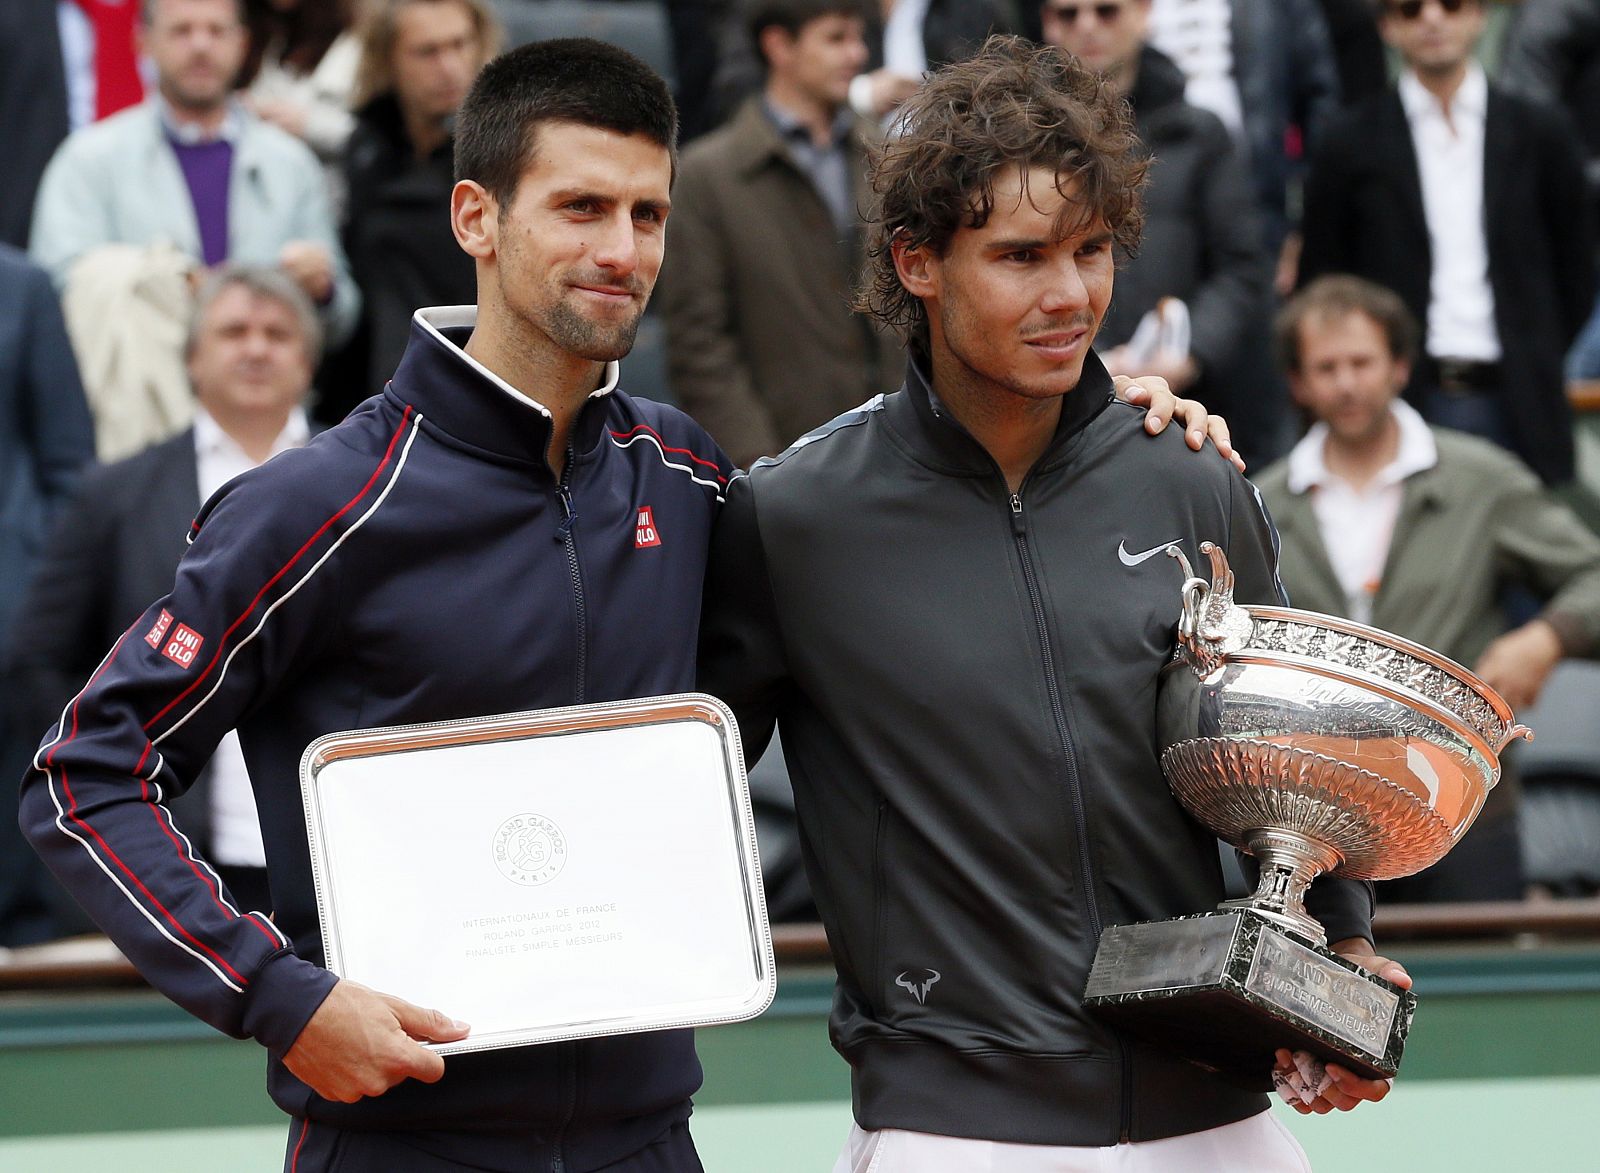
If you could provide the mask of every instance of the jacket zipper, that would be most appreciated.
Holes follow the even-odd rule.
[[[574,531],[576,514],[571,488],[571,477],[574,464],[574,450],[568,444],[558,490],[564,514],[557,534],[566,551],[575,607],[575,625],[576,670],[574,704],[584,704],[587,650],[586,602]],[[556,1043],[562,1090],[562,1114],[557,1127],[552,1150],[551,1173],[564,1173],[566,1166],[564,1155],[565,1134],[575,1113],[577,1093],[576,1052],[573,1043]]]
[[[576,517],[570,481],[574,460],[573,449],[569,444],[561,478],[557,487],[564,513],[564,517],[558,529],[558,539],[565,545],[576,612],[576,671],[574,697],[574,704],[584,704],[587,666],[587,632],[586,603],[574,529]]]
[[[1052,714],[1064,753],[1069,795],[1072,802],[1080,859],[1081,879],[1092,941],[1097,943],[1103,930],[1094,883],[1086,805],[1076,763],[1075,747],[1058,684],[1048,623],[1031,554],[1021,490],[1010,494],[1009,500],[1013,533],[1036,623]],[[1120,1104],[1120,1143],[1129,1142],[1131,1133],[1131,1065],[1126,1046],[1120,1036],[1114,1036],[1118,1051],[1122,1089]]]
[[[562,1091],[562,1112],[552,1149],[550,1173],[565,1173],[567,1168],[564,1155],[564,1136],[575,1114],[577,1095],[576,1048],[574,1043],[561,1042],[556,1044],[558,1066]]]

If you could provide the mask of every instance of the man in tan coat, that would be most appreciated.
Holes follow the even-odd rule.
[[[864,258],[859,212],[865,205],[865,155],[875,131],[849,111],[848,84],[868,61],[862,6],[852,0],[760,0],[749,8],[751,34],[767,69],[765,87],[726,125],[686,150],[674,193],[669,256],[658,288],[666,324],[670,380],[676,397],[741,467],[783,449],[800,435],[899,383],[903,361],[897,344],[850,308],[851,293]]]

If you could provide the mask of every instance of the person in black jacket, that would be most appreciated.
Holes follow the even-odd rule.
[[[28,582],[53,516],[68,502],[82,469],[94,460],[94,429],[62,315],[47,273],[9,245],[0,242],[0,471],[0,591],[0,656],[3,660]],[[48,898],[48,879],[16,833],[14,788],[0,803],[0,947],[34,944],[59,934],[62,928]],[[15,777],[31,754],[34,729],[13,703],[0,696],[0,777]]]
[[[1229,417],[1237,443],[1251,455],[1273,456],[1284,424],[1286,396],[1267,361],[1271,260],[1265,248],[1261,217],[1253,204],[1248,160],[1217,116],[1184,100],[1185,77],[1171,59],[1146,42],[1151,0],[1118,0],[1097,4],[1052,0],[1041,7],[1045,40],[1073,54],[1127,98],[1133,110],[1138,135],[1154,162],[1144,194],[1144,231],[1139,253],[1120,259],[1116,295],[1097,338],[1104,361],[1112,374],[1149,373],[1163,376],[1178,393],[1192,392]],[[1171,346],[1152,346],[1143,340],[1161,317],[1171,323],[1176,312],[1188,326]]]
[[[498,34],[492,13],[481,0],[387,0],[370,8],[363,28],[355,128],[343,154],[347,196],[343,236],[352,271],[364,294],[363,320],[367,354],[362,378],[352,393],[334,397],[321,414],[334,422],[356,403],[379,390],[395,370],[408,341],[412,313],[417,306],[471,304],[476,296],[473,262],[457,246],[450,227],[449,205],[453,182],[453,119],[476,73],[495,50]]]
[[[1175,459],[1176,439],[1149,441],[1091,348],[1113,291],[1113,248],[1137,243],[1143,161],[1124,106],[1068,55],[1007,38],[930,78],[875,170],[874,263],[865,304],[906,336],[912,352],[904,388],[844,415],[732,481],[713,540],[701,634],[700,685],[731,702],[752,759],[781,722],[810,877],[839,971],[830,1033],[852,1068],[856,1125],[836,1170],[1041,1169],[1037,1146],[1056,1148],[1050,1168],[1082,1168],[1073,1149],[1120,1146],[1117,1168],[1304,1169],[1304,1157],[1264,1099],[1113,1030],[1085,1011],[1081,993],[1104,926],[1207,911],[1225,894],[1214,835],[1185,814],[1162,779],[1154,732],[1158,675],[1173,653],[1181,572],[1160,552],[1179,541],[1194,559],[1203,539],[1226,547],[1241,601],[1280,601],[1272,532],[1254,490],[1224,461]],[[1324,877],[1309,897],[1336,951],[1404,985],[1404,969],[1372,951],[1370,886]],[[1329,1065],[1333,1081],[1304,1111],[1348,1109],[1389,1089]]]
[[[1570,483],[1575,473],[1574,421],[1565,394],[1563,359],[1595,303],[1594,217],[1576,133],[1560,110],[1503,90],[1488,81],[1472,55],[1486,23],[1482,0],[1386,3],[1379,28],[1407,65],[1398,84],[1382,95],[1340,113],[1313,158],[1305,193],[1301,286],[1326,273],[1350,273],[1393,289],[1424,328],[1423,348],[1405,395],[1432,424],[1473,432],[1512,450],[1548,484]]]
[[[683,414],[618,390],[618,360],[631,348],[664,248],[677,121],[666,84],[634,56],[592,40],[553,40],[525,46],[484,67],[456,122],[462,180],[454,189],[451,218],[478,275],[478,304],[418,311],[406,357],[385,391],[314,440],[228,482],[204,506],[169,591],[129,625],[43,740],[22,786],[21,821],[36,851],[152,984],[205,1021],[266,1048],[268,1093],[291,1116],[285,1168],[363,1173],[457,1169],[684,1173],[701,1168],[686,1125],[701,1073],[687,1029],[441,1056],[420,1044],[464,1039],[468,1026],[325,969],[297,766],[307,745],[325,733],[677,692],[692,687],[701,574],[728,464],[707,436]],[[238,728],[266,847],[271,908],[242,906],[175,826],[167,802],[188,789],[226,731]],[[440,778],[438,801],[413,816],[437,821],[471,796],[470,779]],[[660,541],[640,550],[634,522],[648,507]]]

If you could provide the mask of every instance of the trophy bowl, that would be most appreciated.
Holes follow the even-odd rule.
[[[1262,879],[1255,895],[1222,907],[1248,907],[1321,944],[1323,928],[1303,909],[1304,888],[1321,872],[1356,879],[1389,879],[1412,874],[1440,860],[1469,828],[1499,778],[1499,755],[1513,739],[1529,735],[1497,693],[1467,669],[1412,641],[1348,620],[1302,610],[1234,605],[1232,575],[1222,550],[1207,542],[1200,547],[1212,562],[1212,582],[1196,577],[1175,546],[1170,552],[1183,563],[1186,580],[1177,654],[1162,676],[1157,718],[1162,767],[1175,797],[1196,819],[1261,863]]]
[[[1499,755],[1513,739],[1530,735],[1499,696],[1473,673],[1422,646],[1372,627],[1308,611],[1234,604],[1234,578],[1222,550],[1207,541],[1200,549],[1211,561],[1212,580],[1196,577],[1177,545],[1167,550],[1185,570],[1176,654],[1161,676],[1156,715],[1161,764],[1173,794],[1192,816],[1261,865],[1255,893],[1193,916],[1109,927],[1099,940],[1084,1003],[1118,1025],[1250,1087],[1267,1078],[1275,1049],[1303,1050],[1374,1079],[1395,1074],[1414,1012],[1416,996],[1328,950],[1325,929],[1305,910],[1305,891],[1318,874],[1377,880],[1409,875],[1439,860],[1467,831],[1499,777]]]

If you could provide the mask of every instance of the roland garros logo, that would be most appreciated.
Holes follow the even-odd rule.
[[[567,845],[561,829],[548,818],[534,813],[521,813],[505,820],[494,835],[493,854],[496,865],[504,876],[516,883],[528,886],[542,885],[556,877],[563,868],[567,854]]]

